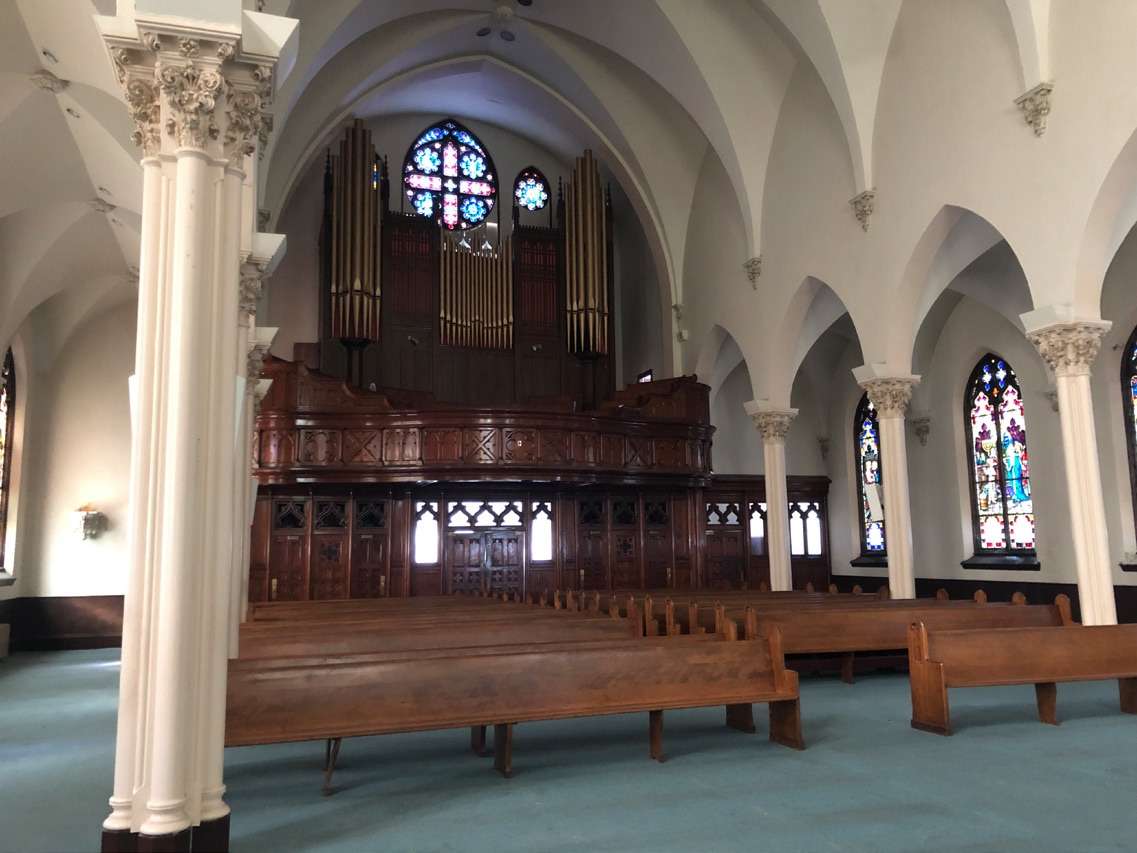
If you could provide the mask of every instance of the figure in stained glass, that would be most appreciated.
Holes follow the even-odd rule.
[[[989,353],[977,365],[968,384],[967,409],[976,553],[1012,553],[1033,552],[1035,545],[1035,523],[1030,483],[1030,469],[1025,412],[1017,379],[1013,369],[1000,357]]]
[[[862,555],[884,556],[886,550],[885,527],[880,460],[879,424],[875,408],[866,393],[862,398],[856,410],[854,421],[855,452],[858,471],[857,485],[861,508],[861,541]]]

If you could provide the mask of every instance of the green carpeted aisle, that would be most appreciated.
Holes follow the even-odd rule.
[[[659,766],[647,758],[647,715],[519,726],[515,738],[515,778],[507,781],[467,750],[468,732],[457,731],[344,741],[335,797],[320,797],[322,743],[236,749],[227,754],[228,801],[233,809],[234,851],[576,851],[920,851],[1128,851],[1137,848],[1137,718],[1119,714],[1115,682],[1059,686],[1059,729],[1035,721],[1032,687],[952,692],[956,736],[943,738],[910,730],[906,677],[878,674],[849,687],[832,678],[804,678],[801,701],[808,749],[802,754],[767,743],[763,713],[758,735],[746,736],[723,727],[721,710],[668,713],[664,730],[669,762]],[[0,851],[96,851],[112,775],[117,650],[16,655],[0,664]]]

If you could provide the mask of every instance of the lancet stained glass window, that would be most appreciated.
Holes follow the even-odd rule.
[[[540,210],[546,207],[549,199],[549,185],[541,171],[534,166],[528,166],[519,173],[514,185],[514,197],[518,206],[530,211]]]
[[[883,556],[886,552],[885,525],[883,499],[879,423],[875,408],[866,393],[858,405],[854,420],[855,455],[858,469],[857,479],[858,495],[861,508],[861,543],[862,555]]]
[[[1035,547],[1035,519],[1032,501],[1025,415],[1021,392],[1014,370],[1000,356],[989,354],[981,359],[972,374],[967,387],[966,412],[975,548],[977,554],[1033,554]]]
[[[1137,329],[1134,330],[1125,346],[1121,362],[1121,377],[1123,400],[1123,406],[1130,472],[1130,480],[1133,497],[1133,505],[1136,521],[1137,519]]]
[[[403,181],[406,198],[417,215],[432,219],[449,230],[465,230],[484,223],[492,210],[497,196],[496,174],[492,159],[480,140],[466,128],[452,119],[447,119],[426,129],[415,141],[407,153],[403,168]]]
[[[5,534],[6,533],[12,462],[12,439],[16,393],[14,362],[11,350],[7,350],[0,372],[0,571],[4,570]]]

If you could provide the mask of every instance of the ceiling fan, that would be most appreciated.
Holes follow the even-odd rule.
[[[531,7],[534,0],[496,0],[494,10],[490,13],[488,23],[479,28],[475,33],[478,37],[485,38],[491,36],[495,29],[503,41],[512,42],[517,38],[513,28],[514,21],[517,16],[517,11],[515,7]]]

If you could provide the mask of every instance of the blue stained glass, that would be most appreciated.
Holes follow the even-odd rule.
[[[879,424],[875,407],[865,394],[858,407],[855,419],[856,456],[858,465],[858,491],[861,503],[862,527],[862,548],[865,553],[883,554],[886,550],[885,525],[880,458]]]
[[[465,230],[483,222],[492,210],[496,199],[497,189],[492,160],[479,140],[469,131],[451,119],[447,119],[422,132],[407,154],[404,163],[404,186],[417,214],[434,219],[448,230]]]
[[[414,197],[413,203],[416,211],[420,216],[429,217],[433,215],[434,211],[434,198],[432,194],[428,192],[423,192]]]
[[[463,215],[468,222],[475,223],[480,222],[488,213],[485,202],[478,198],[469,197],[463,203],[461,209]]]
[[[539,210],[545,207],[549,199],[548,184],[543,174],[535,166],[530,166],[520,172],[514,184],[514,196],[519,206],[531,211]]]
[[[478,179],[482,177],[487,170],[484,159],[479,155],[472,153],[467,153],[461,159],[460,163],[463,174],[467,177],[474,179]]]
[[[437,151],[431,147],[426,147],[418,149],[414,156],[414,161],[420,171],[428,175],[437,172],[441,164],[441,159]]]

